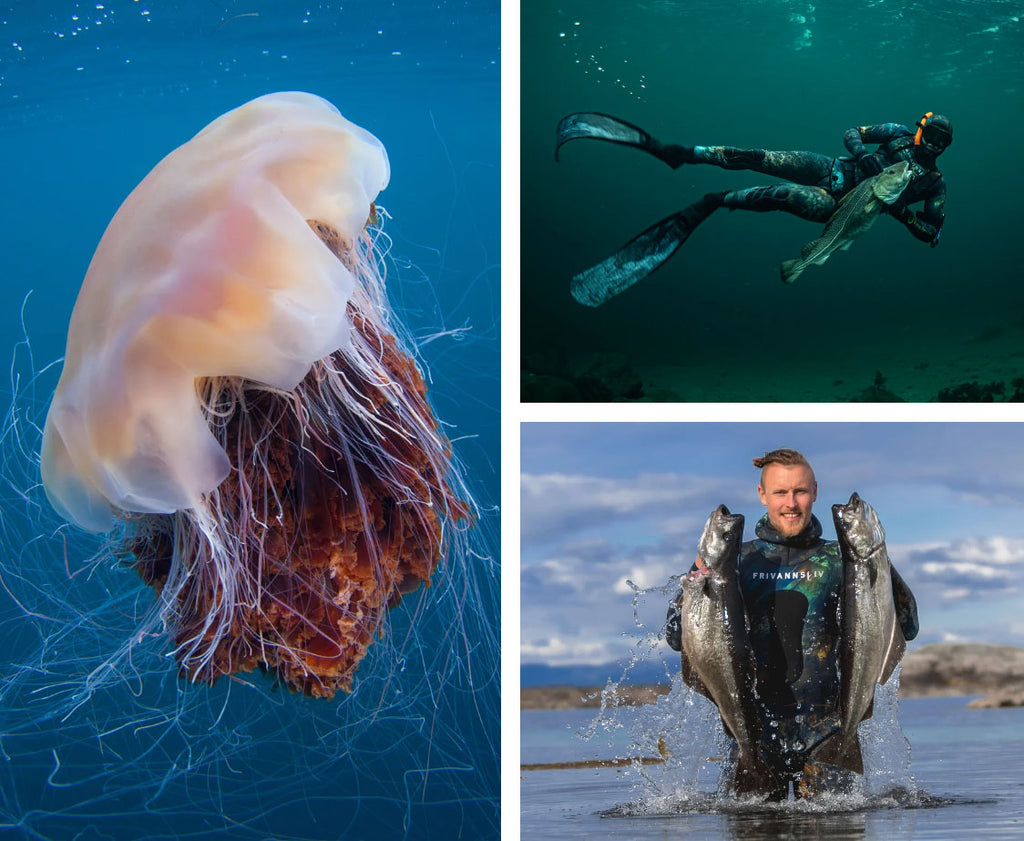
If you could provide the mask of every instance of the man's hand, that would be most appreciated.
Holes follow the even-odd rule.
[[[867,177],[878,175],[883,169],[882,162],[872,153],[864,152],[857,156],[857,163],[861,170]]]
[[[887,212],[901,222],[905,224],[913,218],[913,215],[909,208],[905,205],[899,205],[893,204],[887,206]]]

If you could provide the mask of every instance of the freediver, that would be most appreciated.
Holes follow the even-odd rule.
[[[935,247],[938,243],[944,221],[945,183],[936,166],[937,159],[952,142],[952,124],[947,117],[927,111],[916,124],[916,132],[899,123],[852,127],[842,137],[849,156],[833,157],[806,151],[775,151],[724,146],[689,146],[662,143],[637,126],[601,113],[574,113],[563,118],[557,127],[555,158],[557,162],[560,148],[570,140],[585,138],[598,139],[643,150],[675,169],[685,164],[708,164],[729,170],[750,170],[784,179],[785,183],[707,194],[696,202],[645,230],[611,257],[574,278],[573,294],[580,303],[597,306],[653,272],[675,253],[701,222],[721,207],[762,212],[780,210],[810,221],[825,222],[833,215],[841,199],[865,179],[879,174],[886,167],[906,160],[912,171],[912,180],[898,200],[886,210],[904,224],[914,237]],[[908,206],[924,201],[923,210],[913,213]],[[870,152],[865,144],[878,145]]]
[[[841,591],[843,584],[843,565],[838,541],[823,541],[821,524],[811,511],[817,496],[817,484],[811,466],[799,451],[778,448],[752,461],[762,471],[757,493],[767,512],[756,525],[757,539],[743,543],[738,562],[738,579],[748,623],[748,634],[756,666],[756,706],[763,718],[762,731],[770,735],[759,744],[762,756],[776,771],[776,781],[768,790],[741,789],[733,779],[726,784],[736,794],[765,796],[771,800],[786,800],[791,782],[795,797],[804,798],[825,792],[848,793],[856,775],[850,771],[810,760],[808,756],[818,742],[806,743],[827,734],[836,715],[840,689],[839,656]],[[893,567],[891,579],[897,621],[907,641],[918,634],[917,606],[913,594]],[[673,650],[682,651],[680,616],[674,599],[667,616],[666,639]]]

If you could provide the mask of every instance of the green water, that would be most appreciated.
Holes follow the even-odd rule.
[[[856,5],[797,2],[651,2],[636,4],[573,1],[522,4],[522,345],[525,370],[575,380],[600,351],[621,354],[616,364],[641,382],[645,399],[701,401],[845,401],[861,395],[881,372],[886,390],[907,401],[933,400],[940,389],[971,380],[1009,382],[1024,373],[1024,323],[1016,231],[1024,179],[1018,162],[1024,29],[1011,4],[880,2]],[[778,265],[820,234],[821,226],[783,213],[718,212],[655,274],[597,310],[580,306],[568,295],[571,275],[598,263],[650,225],[711,191],[774,183],[770,176],[689,165],[675,171],[637,150],[589,140],[568,144],[554,163],[554,129],[562,115],[587,110],[607,112],[641,126],[665,142],[720,144],[845,154],[841,135],[850,126],[888,122],[912,125],[927,109],[947,114],[955,126],[955,143],[939,161],[948,186],[946,222],[939,247],[931,250],[891,218],[883,218],[850,250],[809,271],[792,287],[779,282]],[[600,389],[581,392],[579,399],[609,399]],[[524,399],[546,399],[542,389],[524,392]]]

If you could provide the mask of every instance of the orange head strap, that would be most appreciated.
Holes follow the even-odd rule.
[[[933,112],[929,111],[916,123],[917,129],[914,140],[914,145],[918,147],[921,143],[923,130],[928,120],[933,116]]]

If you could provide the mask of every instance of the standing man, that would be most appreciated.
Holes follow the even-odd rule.
[[[808,734],[828,735],[829,722],[834,722],[839,691],[840,595],[842,591],[843,565],[838,542],[822,540],[822,526],[812,512],[818,489],[812,468],[800,452],[780,448],[752,461],[762,471],[757,493],[767,512],[756,525],[756,539],[742,544],[738,566],[738,581],[746,614],[748,633],[756,668],[756,705],[763,718],[760,752],[767,763],[781,772],[779,788],[758,793],[785,800],[792,781],[796,797],[809,796],[823,790],[844,790],[852,779],[851,773],[807,760],[816,743],[804,744]],[[907,586],[893,568],[892,583],[897,619],[907,641],[919,632],[915,599]],[[680,619],[674,602],[669,611],[666,633],[670,647],[681,652]]]

